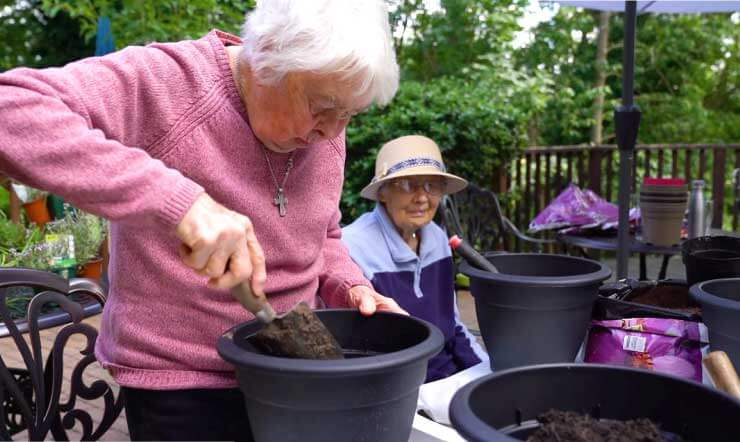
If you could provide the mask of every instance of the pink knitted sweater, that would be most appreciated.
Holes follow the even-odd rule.
[[[298,151],[285,188],[289,203],[286,217],[281,218],[273,201],[276,190],[259,141],[252,134],[229,67],[225,46],[240,43],[238,38],[215,30],[200,40],[128,48],[101,58],[89,58],[63,67],[43,70],[16,69],[0,75],[0,171],[20,181],[59,194],[81,208],[111,219],[110,292],[96,346],[96,357],[120,385],[153,389],[216,388],[236,386],[232,367],[218,356],[215,346],[218,336],[234,325],[253,318],[225,291],[207,289],[206,280],[180,262],[174,229],[198,195],[204,190],[223,205],[250,217],[266,255],[268,299],[279,313],[304,300],[315,306],[317,292],[328,306],[345,306],[349,287],[369,283],[351,260],[340,239],[338,204],[342,187],[345,156],[344,136]],[[288,156],[269,153],[275,173],[282,178]]]

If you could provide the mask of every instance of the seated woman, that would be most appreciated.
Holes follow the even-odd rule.
[[[487,355],[462,323],[457,310],[454,286],[453,261],[445,232],[432,221],[443,194],[455,193],[466,187],[467,182],[462,178],[446,173],[439,148],[433,140],[423,136],[413,135],[398,138],[386,143],[380,150],[376,159],[375,177],[361,192],[362,197],[379,202],[373,211],[365,214],[343,229],[342,236],[351,256],[372,283],[376,291],[393,299],[410,314],[435,324],[444,333],[445,343],[443,350],[429,361],[426,382],[442,379],[478,364],[483,360],[488,361]]]

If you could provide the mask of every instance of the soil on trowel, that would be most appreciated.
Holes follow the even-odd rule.
[[[309,359],[343,359],[344,355],[341,347],[331,333],[312,310],[305,302],[301,302],[292,310],[283,316],[278,317],[268,324],[264,328],[248,338],[249,342],[265,354],[281,357]]]
[[[638,294],[628,297],[626,301],[655,306],[665,308],[679,310],[686,313],[693,314],[701,314],[701,308],[690,299],[688,287],[680,285],[658,285]]]
[[[665,442],[657,425],[648,419],[641,419],[625,421],[607,420],[598,420],[586,415],[569,411],[550,410],[538,416],[539,428],[526,441],[531,442]],[[672,438],[671,441],[683,440]]]

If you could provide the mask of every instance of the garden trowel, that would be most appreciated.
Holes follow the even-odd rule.
[[[286,313],[278,316],[265,298],[255,296],[248,284],[244,282],[232,288],[232,295],[249,311],[255,315],[258,320],[265,324],[263,328],[249,338],[250,342],[263,352],[273,356],[308,359],[344,359],[341,347],[331,333],[307,304],[303,301]]]

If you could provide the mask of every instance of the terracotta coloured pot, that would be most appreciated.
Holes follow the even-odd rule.
[[[46,203],[46,197],[43,197],[28,203],[22,204],[30,221],[41,227],[52,220]]]
[[[95,280],[99,281],[102,275],[102,267],[103,259],[99,257],[87,262],[81,266],[76,276]]]

